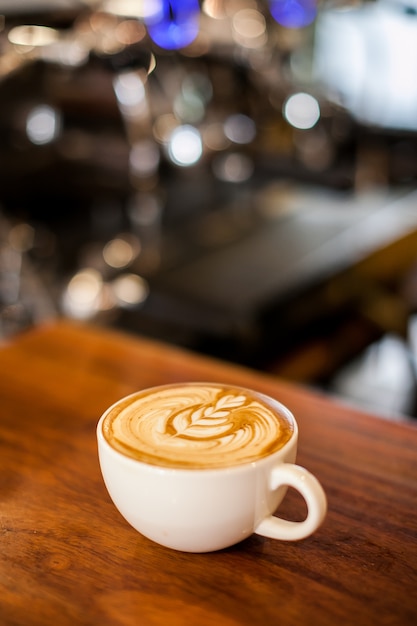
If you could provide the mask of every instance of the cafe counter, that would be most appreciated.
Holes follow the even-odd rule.
[[[264,374],[180,349],[160,342],[94,326],[60,320],[22,333],[0,347],[0,626],[166,626],[315,626],[415,625],[417,621],[417,424],[412,420],[390,421],[358,410],[325,395]],[[100,416],[108,406],[126,394],[151,386],[184,381],[215,381],[248,387],[279,399],[294,413],[300,428],[298,463],[313,472],[324,486],[328,500],[328,514],[322,526],[309,538],[296,542],[281,542],[255,535],[230,548],[205,554],[191,554],[164,548],[143,537],[126,523],[110,500],[99,469],[95,429]],[[305,503],[290,489],[279,510],[281,516],[298,521],[305,516]]]

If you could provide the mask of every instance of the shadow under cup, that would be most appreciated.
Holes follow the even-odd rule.
[[[307,537],[317,529],[325,517],[327,506],[325,494],[317,479],[305,469],[295,464],[297,450],[298,428],[292,413],[284,406],[273,399],[251,390],[211,383],[187,383],[158,387],[138,392],[116,402],[100,418],[97,428],[99,462],[106,487],[115,506],[131,526],[148,538],[164,546],[187,552],[207,552],[221,549],[237,543],[254,533],[280,540],[297,540]],[[240,418],[245,407],[266,407],[278,416],[278,422],[290,425],[286,442],[270,453],[229,465],[227,460],[220,466],[203,465],[200,458],[199,464],[178,466],[160,460],[161,448],[155,447],[156,461],[147,449],[145,454],[126,445],[121,433],[119,446],[109,437],[109,423],[113,424],[118,415],[127,410],[123,419],[134,429],[145,414],[156,419],[163,414],[170,417],[163,428],[173,437],[171,430],[172,419],[176,419],[175,425],[190,424],[187,435],[198,433],[195,426],[211,425],[210,418],[220,424],[227,419],[227,410]],[[295,488],[306,501],[307,515],[304,521],[295,523],[273,516],[289,486]],[[191,414],[189,410],[190,402],[179,405],[177,396],[182,391],[199,392],[198,414],[194,397]],[[154,413],[152,398],[161,392],[170,399],[163,409],[159,407]],[[246,412],[246,424],[251,420],[250,413]],[[228,398],[219,403],[219,396]],[[161,438],[162,451],[165,444]],[[210,396],[216,394],[214,402]]]

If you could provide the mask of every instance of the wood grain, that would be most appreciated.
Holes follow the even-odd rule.
[[[412,423],[395,423],[356,411],[329,398],[264,375],[141,338],[63,321],[32,330],[0,349],[0,626],[96,625],[105,626],[225,626],[380,625],[405,626],[417,623],[417,427]],[[197,555],[176,552],[156,545],[129,527],[112,505],[103,484],[98,465],[95,435],[96,422],[107,406],[129,392],[152,385],[187,380],[217,380],[251,387],[277,397],[294,412],[301,428],[298,461],[318,476],[328,494],[329,512],[324,524],[314,536],[297,543],[278,542],[254,535],[237,546],[216,553]],[[304,503],[291,491],[282,505],[281,514],[295,520],[302,517]]]

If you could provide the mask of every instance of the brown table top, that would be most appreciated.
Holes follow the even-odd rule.
[[[0,618],[1,626],[95,625],[128,626],[276,626],[409,625],[417,623],[417,425],[392,422],[354,410],[329,398],[258,373],[183,351],[160,343],[102,329],[61,321],[27,332],[0,349]],[[296,543],[279,542],[254,535],[233,548],[209,554],[181,553],[156,545],[132,529],[122,518],[109,499],[102,480],[97,459],[95,429],[99,417],[106,407],[125,394],[146,386],[186,380],[217,380],[251,387],[277,397],[294,412],[301,428],[298,461],[318,476],[328,494],[329,512],[324,524],[312,537]],[[280,509],[292,519],[300,519],[304,512],[301,500],[291,490]]]

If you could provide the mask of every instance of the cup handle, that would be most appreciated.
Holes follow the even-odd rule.
[[[327,499],[323,489],[316,477],[303,467],[293,464],[285,463],[273,468],[270,477],[269,488],[274,491],[283,486],[293,487],[301,494],[307,504],[307,515],[304,521],[295,522],[282,519],[272,515],[265,518],[255,529],[254,533],[267,537],[282,540],[293,541],[303,539],[310,535],[320,526],[327,512]]]

